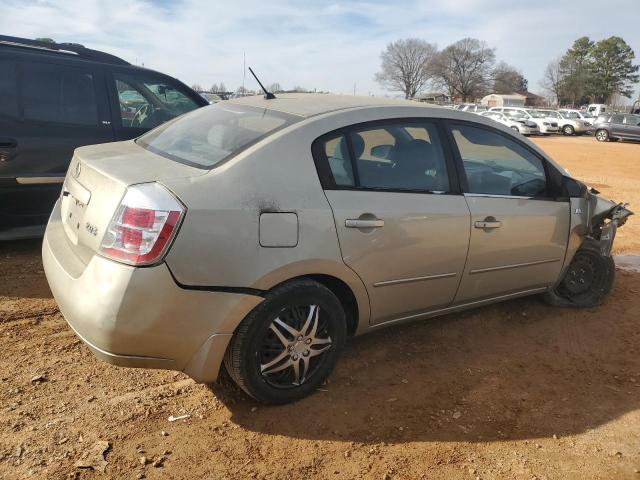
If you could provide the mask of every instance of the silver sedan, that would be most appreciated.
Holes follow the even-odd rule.
[[[167,123],[133,141],[83,147],[76,150],[43,240],[43,263],[52,292],[70,326],[98,357],[115,365],[179,370],[202,382],[216,381],[222,363],[241,388],[260,402],[279,403],[296,400],[316,390],[328,377],[348,336],[518,297],[539,294],[555,305],[590,307],[600,304],[612,288],[614,268],[610,253],[615,231],[631,213],[624,206],[603,199],[570,175],[536,146],[507,127],[478,115],[402,101],[316,94],[282,95],[274,99],[247,97],[202,108]]]

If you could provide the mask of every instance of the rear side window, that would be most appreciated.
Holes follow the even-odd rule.
[[[360,128],[356,127],[347,132],[321,139],[321,147],[315,152],[324,158],[316,159],[327,167],[330,178],[326,188],[347,188],[404,191],[445,192],[450,190],[446,161],[439,133],[434,123],[410,123],[393,123],[371,127]]]
[[[20,95],[22,102],[24,119],[47,122],[82,125],[98,125],[98,112],[94,77],[92,73],[83,69],[69,66],[43,63],[22,63],[22,78]]]
[[[116,72],[114,75],[118,96],[121,118],[123,127],[144,128],[153,128],[184,113],[191,111],[201,106],[190,98],[179,84],[155,77],[150,75],[122,73]]]
[[[296,121],[299,117],[265,109],[221,103],[201,108],[171,122],[166,123],[142,136],[136,141],[142,146],[158,154],[177,161],[201,168],[212,168],[227,158],[276,131]]]
[[[634,115],[626,115],[625,118],[625,124],[628,125],[636,126],[640,125],[640,116]]]
[[[624,115],[616,114],[618,115],[613,115],[610,120],[611,123],[622,124],[624,120]]]
[[[17,81],[17,75],[16,62],[9,60],[0,60],[0,117],[7,117],[14,118],[18,117],[18,104]]]
[[[545,170],[542,160],[528,149],[498,132],[466,125],[453,125],[451,131],[462,160],[468,184],[468,193],[498,195],[534,197],[544,196],[547,192]]]

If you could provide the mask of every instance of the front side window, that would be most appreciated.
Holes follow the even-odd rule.
[[[520,144],[497,132],[481,128],[465,125],[453,125],[451,131],[463,163],[468,185],[468,193],[498,195],[534,197],[544,196],[546,192],[546,177],[542,160],[532,152]]]
[[[93,74],[83,69],[69,66],[44,63],[33,63],[27,62],[22,64],[22,81],[20,85],[20,92],[22,103],[24,120],[30,120],[57,123],[83,125],[98,125],[98,111],[95,87]]]
[[[634,115],[626,115],[625,118],[625,124],[627,125],[636,126],[640,125],[640,116]]]
[[[184,93],[179,85],[166,81],[161,81],[154,77],[136,74],[129,74],[115,73],[114,75],[119,102],[121,118],[123,127],[140,128],[153,128],[169,120],[199,107],[197,103]]]
[[[611,123],[622,124],[624,120],[624,115],[621,115],[617,114],[619,115],[614,115],[612,116],[610,121]]]
[[[222,161],[273,132],[296,121],[298,117],[265,109],[220,103],[196,110],[174,121],[166,123],[135,140],[142,146],[158,154],[174,160],[201,168],[212,168]]]
[[[449,182],[444,152],[438,130],[433,123],[396,123],[364,128],[355,128],[348,132],[324,140],[322,153],[328,165],[335,187],[350,187],[362,189],[378,189],[402,191],[449,192]]]

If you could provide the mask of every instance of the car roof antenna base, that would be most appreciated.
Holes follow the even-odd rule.
[[[267,90],[258,78],[250,66],[248,69],[262,89],[265,94],[264,97],[267,100],[274,99],[277,97],[272,93],[267,91]]]

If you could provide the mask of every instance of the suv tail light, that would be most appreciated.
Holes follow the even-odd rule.
[[[186,210],[184,206],[165,188],[157,183],[148,183],[129,186],[112,220],[102,241],[100,252],[103,256],[132,265],[148,265],[156,263],[162,259],[175,235]]]

